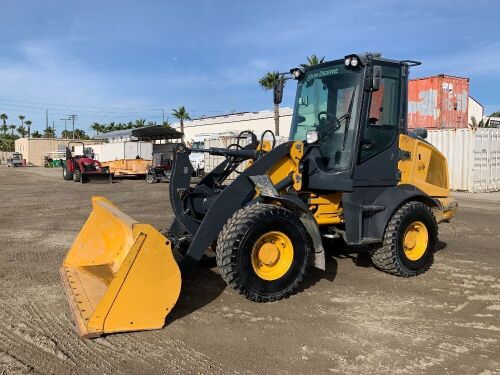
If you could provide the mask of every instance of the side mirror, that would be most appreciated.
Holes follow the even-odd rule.
[[[276,81],[273,88],[273,98],[274,104],[280,104],[282,101],[283,94],[284,82],[282,79],[280,79]]]
[[[373,66],[372,81],[372,91],[379,91],[380,81],[382,77],[382,71],[381,66]]]
[[[378,91],[380,86],[380,81],[382,77],[382,71],[381,66],[373,66],[371,70],[371,74],[370,75],[366,77],[365,81],[364,86],[365,91],[371,92]]]

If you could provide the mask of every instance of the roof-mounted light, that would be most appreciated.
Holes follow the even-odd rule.
[[[366,65],[366,64],[368,60],[366,55],[362,54],[353,54],[345,56],[345,60],[344,60],[346,68],[353,69],[362,67],[362,66]]]
[[[305,71],[303,67],[298,67],[290,70],[290,73],[293,79],[298,80],[302,79],[302,78],[304,75]]]

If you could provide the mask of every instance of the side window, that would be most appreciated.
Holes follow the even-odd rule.
[[[368,122],[365,125],[361,139],[360,156],[360,163],[379,153],[385,149],[393,143],[398,133],[400,100],[400,70],[396,67],[392,67],[382,66],[382,77],[378,91],[372,93],[371,96]]]

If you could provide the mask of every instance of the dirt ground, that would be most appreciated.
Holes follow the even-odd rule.
[[[91,195],[102,195],[112,200],[124,211],[139,221],[153,224],[157,228],[166,227],[173,219],[168,200],[168,184],[150,185],[141,180],[124,180],[112,185],[82,185],[62,180],[59,169],[28,168],[10,169],[0,165],[0,374],[32,373],[83,374],[126,373],[135,374],[184,373],[432,373],[467,373],[500,374],[500,194],[480,195],[457,194],[460,210],[454,222],[440,226],[441,248],[430,271],[416,278],[402,279],[376,271],[364,255],[333,252],[327,261],[327,272],[314,271],[308,276],[302,292],[284,301],[268,304],[251,303],[228,288],[214,269],[203,267],[192,277],[184,281],[181,297],[163,330],[112,335],[92,340],[85,340],[78,337],[60,281],[58,271],[63,258],[91,209]]]

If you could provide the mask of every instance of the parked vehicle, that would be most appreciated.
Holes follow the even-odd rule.
[[[23,156],[21,153],[15,152],[12,156],[12,157],[8,159],[7,164],[8,167],[19,167],[23,166]]]
[[[165,182],[170,182],[171,171],[173,162],[169,159],[161,160],[163,154],[153,154],[153,164],[149,166],[147,171],[146,178],[146,182],[150,183]],[[156,156],[160,155],[160,157]]]
[[[86,148],[84,143],[71,141],[66,148],[66,159],[62,166],[63,180],[72,180],[75,182],[98,182],[111,183],[113,176],[107,167],[103,167],[100,162],[94,159],[94,155],[91,148]],[[70,146],[72,144],[81,144],[83,148],[83,155],[73,155]]]
[[[119,210],[117,206],[102,197],[93,197],[93,210],[65,258],[61,271],[62,279],[80,334],[89,337],[116,332],[157,329],[164,326],[166,317],[173,309],[181,291],[182,276],[196,271],[196,266],[209,247],[215,247],[218,270],[225,282],[239,294],[254,302],[271,302],[281,300],[300,290],[308,269],[314,267],[324,270],[326,259],[323,238],[341,237],[353,251],[368,251],[374,266],[384,272],[405,278],[421,275],[431,268],[438,245],[438,224],[452,219],[459,205],[449,193],[448,166],[445,156],[425,140],[425,132],[408,132],[406,106],[409,69],[421,63],[408,60],[391,60],[367,54],[352,54],[340,59],[312,66],[295,68],[274,86],[274,104],[281,103],[285,78],[297,80],[297,92],[289,141],[282,144],[270,143],[250,132],[252,140],[248,145],[197,150],[212,155],[224,156],[224,160],[194,186],[191,178],[194,168],[189,157],[192,149],[180,146],[175,151],[169,197],[175,216],[170,228],[161,233],[151,225],[139,223]],[[246,167],[233,182],[227,183],[226,179],[242,164]]]

